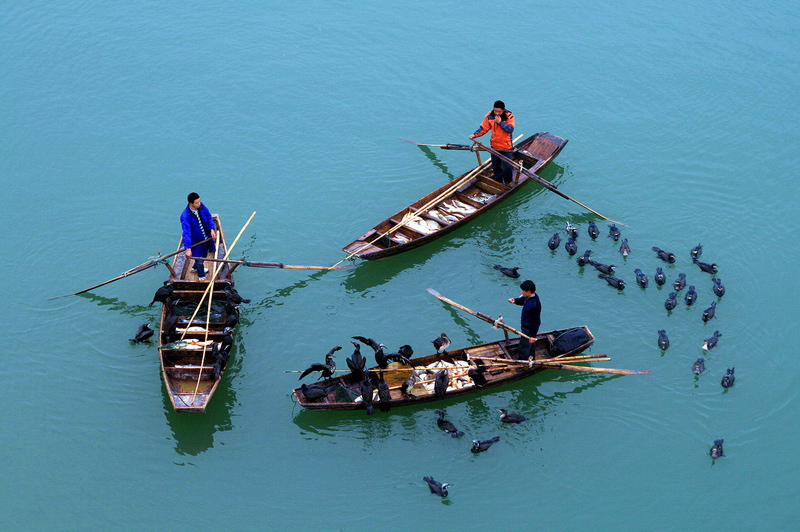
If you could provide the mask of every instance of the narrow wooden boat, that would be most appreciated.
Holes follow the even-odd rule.
[[[534,179],[525,174],[515,170],[512,185],[506,185],[494,180],[490,158],[480,165],[389,217],[343,248],[345,252],[353,256],[369,260],[380,259],[412,249],[432,241],[464,225],[503,201]],[[542,132],[527,138],[516,144],[512,159],[522,162],[524,167],[535,173],[546,167],[560,152],[568,141],[554,135]]]
[[[230,336],[224,344],[229,346],[234,334],[233,328],[225,325],[235,325],[234,315],[238,316],[238,310],[229,304],[229,293],[225,290],[233,285],[232,272],[228,264],[206,262],[207,275],[205,281],[201,281],[192,267],[195,258],[187,260],[184,253],[178,253],[171,264],[168,282],[174,289],[171,297],[163,304],[159,338],[159,350],[162,375],[173,409],[183,412],[204,412],[224,373],[231,348],[223,349],[223,340],[226,335]],[[212,307],[207,327],[209,295],[205,298],[193,321],[189,322],[212,278],[212,267],[220,267],[211,297]],[[215,253],[207,256],[221,259],[225,257],[227,247],[219,215],[213,214],[219,237],[219,244]],[[182,238],[178,250],[183,249]]]
[[[391,398],[389,406],[394,407],[421,403],[466,395],[483,389],[492,388],[533,375],[548,368],[544,366],[517,361],[519,341],[518,337],[411,359],[413,369],[396,362],[391,363],[384,371],[384,378],[389,385]],[[344,373],[327,381],[320,381],[315,384],[326,388],[327,394],[315,401],[308,400],[301,387],[293,390],[294,397],[302,407],[314,410],[345,410],[364,409],[365,405],[360,395],[359,383],[352,373]],[[556,330],[538,334],[534,346],[536,360],[549,359],[554,362],[561,358],[577,355],[589,347],[594,341],[594,336],[586,326]],[[433,388],[434,373],[446,367],[449,375],[449,385],[444,396],[437,396]],[[484,375],[486,382],[483,386],[477,386],[467,374],[469,368],[477,368],[481,361],[485,368]],[[401,387],[413,370],[420,377],[408,394],[404,394]],[[377,411],[378,400],[375,394],[374,404]],[[370,373],[378,369],[371,368]]]

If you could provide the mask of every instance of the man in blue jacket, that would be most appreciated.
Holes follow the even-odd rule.
[[[526,280],[520,284],[522,295],[517,298],[508,298],[509,303],[513,303],[522,306],[521,319],[521,332],[528,336],[533,337],[537,334],[541,323],[541,306],[538,295],[536,293],[536,285],[530,280]],[[530,356],[536,357],[531,343],[526,338],[521,337],[518,351],[518,359],[525,360]]]
[[[198,193],[192,192],[187,197],[188,205],[180,216],[184,246],[187,259],[196,258],[193,268],[197,273],[199,280],[205,280],[205,271],[202,259],[210,252],[215,252],[216,227],[210,212],[200,199]],[[209,242],[193,247],[196,243],[207,239],[212,238]]]

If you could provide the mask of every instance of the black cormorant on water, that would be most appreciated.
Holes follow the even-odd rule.
[[[735,377],[734,372],[735,368],[728,368],[726,372],[721,381],[722,387],[727,388],[733,386],[735,381]]]
[[[464,432],[458,430],[452,422],[444,418],[445,414],[444,410],[438,408],[439,417],[437,420],[437,426],[442,430],[450,434],[454,438],[460,437],[464,435]]]
[[[129,340],[136,343],[139,343],[147,340],[154,335],[154,330],[149,328],[149,322],[144,324],[140,325],[134,337]]]
[[[715,440],[714,444],[711,448],[709,452],[710,456],[715,459],[724,456],[723,449],[723,445],[724,439]]]
[[[658,330],[658,342],[659,348],[663,351],[669,348],[670,343],[665,330]]]
[[[554,233],[554,235],[549,239],[548,244],[549,249],[554,250],[556,250],[559,246],[561,241],[561,237],[558,233]]]
[[[519,278],[520,276],[518,270],[522,268],[518,267],[508,268],[496,264],[493,268],[499,271],[503,274],[509,277],[514,278]]]
[[[608,284],[620,290],[624,290],[625,286],[624,281],[618,278],[608,275],[602,274],[598,274],[598,278],[605,279]]]
[[[715,317],[715,312],[716,302],[712,302],[709,308],[705,309],[703,312],[702,316],[702,320],[703,322],[707,322]]]
[[[675,255],[655,246],[651,249],[656,252],[658,258],[670,264],[675,263]]]
[[[500,440],[500,437],[495,437],[488,440],[478,441],[480,440],[473,440],[472,443],[473,445],[471,449],[471,453],[476,453],[483,452],[489,449],[492,445]]]
[[[718,272],[718,267],[715,263],[711,264],[703,262],[698,261],[697,259],[693,259],[693,263],[697,265],[701,270],[708,273],[715,274]]]
[[[698,375],[705,371],[705,360],[703,357],[699,357],[694,363],[692,367],[692,370],[695,375]]]
[[[441,483],[429,476],[423,477],[423,479],[428,485],[430,492],[444,498],[448,496],[448,492],[447,488],[452,486],[452,484],[446,483]]]
[[[707,350],[714,348],[717,344],[719,339],[722,335],[719,331],[715,331],[712,336],[712,337],[705,339],[703,344],[702,349]]]
[[[504,409],[499,409],[500,414],[500,420],[505,423],[520,423],[529,419],[522,415],[513,413],[509,413]]]
[[[595,222],[593,220],[589,222],[588,229],[588,233],[591,239],[594,240],[599,236],[599,230]]]
[[[654,280],[657,285],[661,286],[665,284],[666,282],[666,277],[661,267],[657,267],[655,277],[654,275]]]

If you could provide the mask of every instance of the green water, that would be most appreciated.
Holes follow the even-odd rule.
[[[0,6],[0,173],[5,220],[2,400],[0,526],[6,530],[167,529],[406,529],[685,530],[689,529],[794,530],[798,524],[798,367],[793,339],[797,318],[797,180],[800,8],[790,2],[718,4],[609,2],[484,4],[437,3],[251,2],[224,4],[196,1],[172,5],[111,2],[6,2]],[[594,243],[587,237],[588,211],[533,185],[464,229],[400,256],[331,273],[239,268],[236,288],[253,303],[245,305],[229,371],[205,415],[174,414],[160,380],[156,347],[128,343],[140,323],[157,321],[159,309],[145,306],[168,273],[161,266],[78,297],[46,299],[97,284],[176,246],[186,194],[195,189],[222,219],[230,243],[254,210],[258,213],[238,243],[234,255],[289,264],[331,265],[345,256],[339,249],[379,221],[474,166],[472,153],[421,150],[401,140],[463,144],[498,97],[515,113],[518,133],[553,132],[570,142],[543,176],[574,198],[620,222],[633,251],[625,261],[604,232]],[[467,436],[455,441],[437,430],[433,405],[395,409],[387,415],[305,412],[288,395],[298,380],[283,370],[304,368],[354,335],[370,336],[393,348],[410,343],[421,354],[443,330],[457,347],[497,340],[498,331],[426,294],[428,286],[473,309],[517,323],[519,310],[504,301],[518,294],[517,283],[492,270],[494,263],[517,267],[538,284],[544,330],[587,324],[598,340],[589,352],[610,354],[609,367],[652,370],[649,376],[612,377],[554,371],[442,405]],[[616,266],[629,288],[619,293],[560,249],[552,254],[545,242],[568,221],[580,227],[579,249]],[[695,307],[662,308],[669,289],[651,284],[658,262],[651,246],[672,250],[679,260],[665,269],[669,284],[683,271],[700,295]],[[712,323],[702,323],[701,312],[714,300],[709,276],[690,263],[689,250],[700,242],[727,289]],[[714,329],[723,335],[698,378],[690,368]],[[426,491],[424,475],[455,484],[444,502]],[[469,440],[500,435],[501,441],[481,456],[469,453]],[[497,407],[524,414],[531,420],[519,426],[500,426]],[[736,385],[724,391],[719,384],[726,367],[736,367]],[[726,457],[712,462],[707,449],[724,437]],[[652,277],[646,291],[634,287],[634,267]],[[672,345],[664,354],[657,348],[657,330],[666,329]]]

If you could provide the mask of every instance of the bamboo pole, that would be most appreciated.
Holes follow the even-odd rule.
[[[492,324],[501,329],[514,333],[533,342],[536,338],[527,335],[516,329],[503,323],[484,314],[473,310],[445,297],[435,290],[428,287],[427,292],[444,302],[471,314],[482,320]]]
[[[554,185],[548,181],[542,178],[535,173],[527,169],[520,163],[516,163],[511,159],[496,150],[485,145],[475,139],[471,139],[474,143],[514,167],[518,167],[518,171],[525,174],[538,183],[547,189],[577,204],[587,210],[608,221],[628,227],[626,224],[613,220],[590,208],[584,204],[574,199],[562,192]]]
[[[242,259],[243,260],[216,259],[206,258],[204,260],[212,262],[233,264],[236,265],[242,265],[250,267],[265,268],[290,269],[328,270],[349,268],[354,267],[349,265],[332,267],[324,266],[287,265],[283,263],[250,261]]]
[[[212,308],[213,294],[213,290],[209,293],[207,309],[207,317],[205,327],[204,343],[201,358],[200,368],[198,372],[198,378],[191,402],[194,403],[203,374],[203,368],[205,365],[205,359],[208,347],[207,343],[209,334],[210,318]],[[222,266],[212,262],[212,283],[214,282]],[[221,231],[221,226],[220,230],[216,232],[215,247],[215,253],[219,253],[219,243]],[[187,331],[184,331],[184,336]]]

